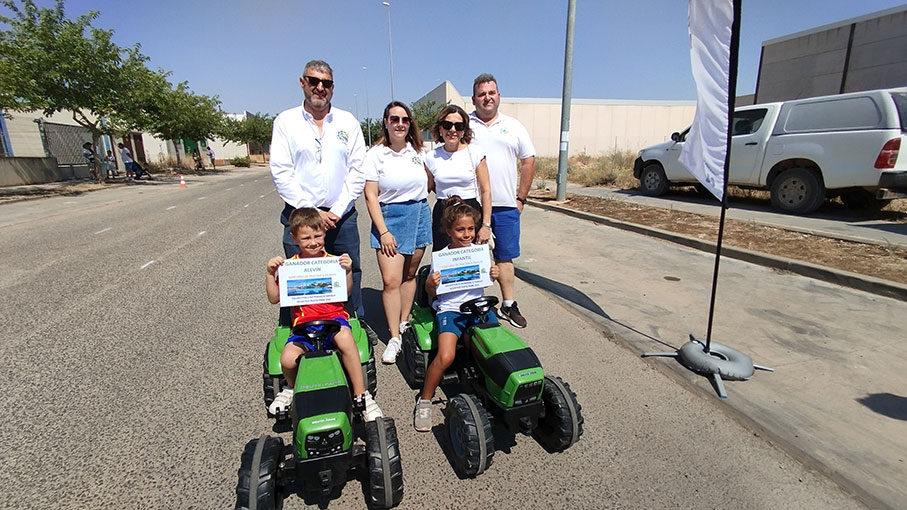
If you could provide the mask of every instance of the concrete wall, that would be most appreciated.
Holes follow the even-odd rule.
[[[13,186],[29,184],[39,184],[88,177],[88,170],[85,165],[67,166],[58,166],[56,158],[36,157],[12,157],[10,158],[0,158],[0,186]]]
[[[691,123],[695,110],[695,101],[646,101],[574,99],[571,105],[571,124],[569,146],[569,153],[603,154],[614,150],[638,150],[646,146],[668,140],[672,132],[684,129]],[[517,118],[528,130],[539,157],[557,157],[559,148],[561,100],[551,98],[510,98],[502,96],[499,112]],[[471,89],[465,99],[450,83],[445,81],[416,102],[434,101],[439,104],[451,103],[461,105],[468,113],[474,110],[471,101]]]
[[[884,88],[907,86],[907,5],[763,42],[755,102],[761,103]]]

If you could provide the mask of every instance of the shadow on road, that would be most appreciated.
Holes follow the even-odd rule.
[[[870,394],[865,397],[856,400],[873,411],[888,417],[904,421],[907,421],[907,397],[900,396],[889,393],[877,393],[875,394]]]

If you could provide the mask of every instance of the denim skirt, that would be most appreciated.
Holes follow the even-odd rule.
[[[412,255],[419,248],[424,248],[432,243],[431,213],[426,199],[396,203],[380,204],[381,212],[388,230],[394,237],[397,243],[397,252],[404,255]],[[381,247],[379,239],[379,233],[373,223],[371,230],[370,241],[372,249],[377,249]]]

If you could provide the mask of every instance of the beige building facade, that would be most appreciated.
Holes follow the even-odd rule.
[[[603,100],[595,99],[572,99],[569,139],[569,154],[585,153],[592,155],[602,154],[617,150],[636,151],[644,147],[670,139],[671,133],[688,127],[694,116],[696,101]],[[558,157],[561,104],[560,98],[510,98],[502,95],[499,112],[517,119],[526,127],[539,157]],[[469,112],[474,110],[471,101],[471,89],[465,98],[449,81],[445,81],[415,103],[419,104],[430,101],[443,105],[449,103],[459,105]]]

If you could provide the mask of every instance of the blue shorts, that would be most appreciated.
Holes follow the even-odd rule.
[[[482,323],[479,316],[452,311],[437,313],[437,320],[439,327],[439,334],[447,332],[455,334],[459,338],[468,327],[472,327]],[[486,323],[493,324],[499,323],[495,313],[491,311],[485,314]]]
[[[431,218],[431,213],[426,199],[418,201],[414,200],[397,203],[380,204],[381,212],[387,228],[394,237],[397,243],[397,252],[404,255],[413,255],[416,249],[424,248],[432,243]],[[372,249],[380,249],[380,235],[373,223],[371,230],[370,241]]]
[[[307,340],[305,336],[290,334],[285,345],[291,343],[297,343],[303,346],[305,350],[311,352],[315,350],[315,346]],[[325,339],[324,346],[324,350],[334,350],[334,344],[333,339],[334,335],[331,335]],[[340,323],[341,327],[345,327],[351,330],[351,327],[347,319],[340,317],[336,317],[332,319]],[[313,330],[318,330],[323,329],[323,326],[318,326]]]
[[[491,220],[492,230],[494,237],[494,246],[492,251],[495,261],[507,261],[515,259],[519,257],[520,253],[519,241],[520,237],[520,211],[515,207],[493,207]]]

